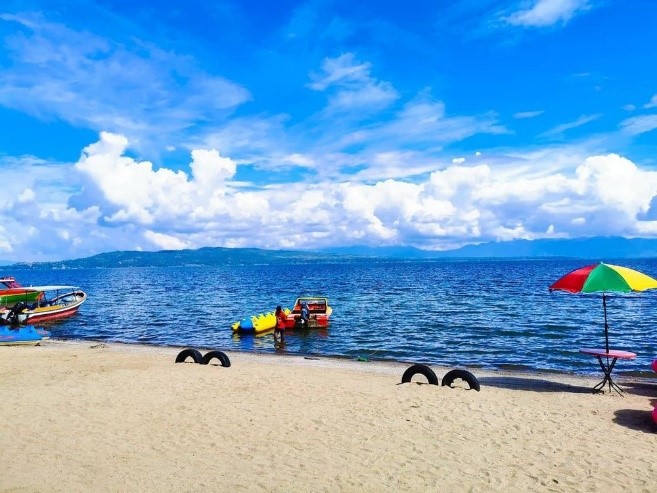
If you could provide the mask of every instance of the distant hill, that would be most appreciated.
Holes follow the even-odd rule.
[[[331,254],[315,252],[256,249],[254,248],[233,248],[208,247],[194,250],[169,250],[154,252],[132,251],[123,251],[104,253],[85,258],[50,262],[18,263],[10,266],[14,269],[52,268],[57,269],[129,267],[163,267],[189,265],[207,266],[214,265],[242,265],[302,263],[323,261],[328,262],[348,259],[348,256],[338,256]]]
[[[594,259],[617,258],[638,258],[657,257],[657,239],[629,239],[621,237],[592,237],[594,238],[566,239],[519,240],[501,242],[491,242],[474,245],[468,245],[457,249],[437,252],[418,249],[411,247],[375,247],[359,246],[325,249],[324,252],[329,253],[370,257],[377,257],[417,259],[478,258],[534,258],[557,257]]]
[[[430,259],[441,258],[455,250],[447,252],[437,252],[419,249],[412,247],[395,246],[387,247],[352,246],[350,247],[339,247],[324,249],[320,251],[327,254],[333,254],[343,256],[367,257],[401,259]]]
[[[442,256],[457,257],[473,257],[477,258],[486,257],[506,258],[517,257],[559,257],[597,259],[620,258],[642,258],[657,257],[657,239],[631,239],[620,237],[593,237],[595,238],[565,239],[517,240],[506,242],[494,242],[477,245],[470,245],[448,252],[442,252]]]
[[[657,258],[657,239],[630,239],[619,237],[597,237],[584,239],[518,240],[503,242],[491,242],[478,245],[469,245],[458,249],[438,252],[423,250],[411,247],[379,247],[357,246],[325,249],[317,252],[299,251],[209,247],[193,250],[170,250],[155,252],[125,251],[104,253],[90,257],[55,262],[19,263],[11,265],[11,269],[43,269],[133,267],[160,267],[190,265],[208,266],[219,265],[295,264],[315,262],[355,262],[374,258],[382,260],[426,260],[480,258],[546,258],[555,257],[588,259]]]

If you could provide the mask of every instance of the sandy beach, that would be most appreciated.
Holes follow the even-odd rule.
[[[317,492],[485,491],[657,491],[656,427],[649,416],[657,400],[657,380],[619,380],[626,394],[592,394],[589,389],[601,379],[559,374],[530,374],[470,370],[480,379],[481,391],[428,385],[421,375],[402,385],[401,376],[409,364],[228,352],[231,367],[173,362],[181,348],[170,348],[49,340],[36,347],[0,347],[0,492],[155,491]],[[431,366],[440,379],[449,370]]]

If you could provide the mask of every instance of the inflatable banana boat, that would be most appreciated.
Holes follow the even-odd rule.
[[[231,325],[233,331],[241,333],[259,333],[275,329],[276,321],[275,312],[273,311],[268,313],[250,316],[242,319],[236,322]],[[284,311],[287,316],[290,312],[290,310],[286,308]]]

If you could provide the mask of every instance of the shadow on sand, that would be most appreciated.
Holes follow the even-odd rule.
[[[630,429],[652,434],[657,432],[657,426],[652,419],[652,410],[620,409],[615,412],[615,416],[613,420],[615,423]]]
[[[623,387],[627,393],[642,396],[650,397],[645,410],[627,409],[616,410],[614,422],[633,430],[641,431],[647,433],[657,433],[657,423],[653,420],[651,408],[657,407],[657,383],[653,382],[648,382],[635,381],[631,382],[624,382]]]
[[[630,382],[622,382],[622,386],[625,391],[632,394],[637,395],[649,397],[657,398],[657,383],[653,382],[648,382],[632,381]]]
[[[591,393],[591,388],[587,387],[567,384],[539,378],[531,377],[521,377],[506,376],[502,377],[482,377],[478,379],[482,386],[488,386],[508,389],[538,392],[560,392],[583,393]]]

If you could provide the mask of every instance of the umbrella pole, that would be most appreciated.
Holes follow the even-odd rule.
[[[609,349],[608,330],[607,316],[606,303],[606,297],[604,291],[603,294],[603,304],[604,318],[605,340],[606,348],[606,352],[609,353]]]

